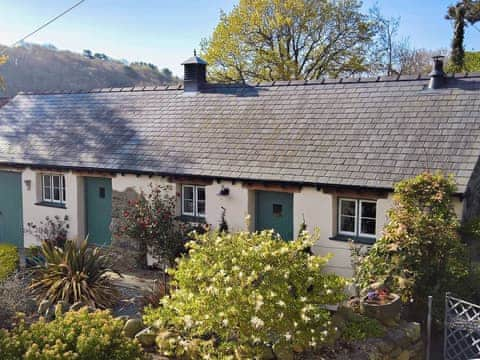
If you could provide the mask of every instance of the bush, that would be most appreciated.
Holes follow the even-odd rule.
[[[28,327],[23,320],[11,331],[0,330],[0,352],[2,360],[15,360],[19,359],[32,360],[66,359],[89,360],[120,360],[143,359],[142,350],[137,341],[127,338],[122,332],[124,325],[123,321],[112,317],[108,311],[98,311],[90,313],[84,308],[76,312],[69,312],[48,323],[42,318],[37,322]]]
[[[140,247],[146,256],[147,248],[155,259],[161,259],[169,264],[173,263],[174,259],[184,251],[185,235],[184,224],[176,220],[176,199],[168,194],[170,189],[166,186],[153,186],[151,183],[149,193],[142,192],[138,200],[129,201],[129,205],[124,210],[115,231],[120,236],[125,235],[140,242]]]
[[[322,269],[329,258],[310,255],[304,250],[313,244],[313,239],[305,233],[297,241],[285,242],[277,240],[271,230],[257,233],[209,233],[196,236],[195,241],[188,242],[189,256],[178,259],[178,268],[171,271],[173,292],[161,300],[162,307],[146,309],[144,320],[148,324],[177,333],[183,340],[179,342],[171,341],[172,347],[160,350],[167,354],[181,356],[189,345],[196,344],[195,349],[203,354],[223,358],[230,356],[253,358],[263,353],[267,347],[278,353],[300,347],[316,346],[326,341],[334,330],[331,325],[329,312],[323,306],[327,304],[335,304],[343,300],[345,281],[339,276],[325,273]],[[159,342],[164,337],[164,333],[159,333]]]
[[[16,247],[12,245],[6,244],[0,244],[0,282],[5,279],[15,271],[18,265],[19,259],[18,251]]]
[[[68,232],[69,228],[69,219],[66,214],[62,220],[57,214],[57,216],[51,217],[47,216],[44,221],[40,221],[38,225],[32,222],[27,223],[27,227],[26,232],[32,234],[40,243],[44,241],[51,242],[55,246],[63,248],[67,239]]]
[[[389,212],[389,222],[385,227],[383,235],[373,246],[369,253],[359,260],[359,266],[357,270],[357,280],[361,288],[365,288],[373,284],[384,285],[400,295],[405,303],[413,302],[416,312],[425,313],[424,306],[429,294],[438,302],[434,309],[443,309],[444,296],[446,291],[460,292],[469,275],[469,262],[465,245],[461,242],[458,231],[459,223],[452,204],[452,197],[455,192],[455,185],[452,178],[438,174],[424,173],[416,177],[400,182],[395,187],[394,206]],[[442,317],[437,313],[437,320]]]
[[[54,304],[61,300],[71,304],[78,302],[95,307],[105,308],[113,304],[117,297],[117,292],[107,274],[111,269],[105,256],[101,255],[99,249],[89,247],[85,239],[79,246],[72,241],[67,241],[64,249],[56,247],[49,242],[42,242],[42,252],[45,262],[40,262],[33,269],[33,281],[30,287],[39,300],[48,300],[50,304]]]
[[[356,315],[358,316],[353,317],[347,322],[345,327],[342,329],[341,338],[348,342],[356,341],[360,341],[364,340],[368,338],[376,338],[381,337],[385,334],[385,330],[383,326],[375,319],[360,315]]]

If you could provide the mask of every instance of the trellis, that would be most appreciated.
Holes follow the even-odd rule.
[[[466,360],[480,357],[480,306],[454,297],[447,293],[445,303],[445,326],[444,349],[444,360]]]

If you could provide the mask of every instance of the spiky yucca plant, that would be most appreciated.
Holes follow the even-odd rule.
[[[52,304],[62,300],[70,304],[81,302],[86,305],[101,308],[107,308],[115,302],[118,294],[112,282],[106,273],[115,271],[110,269],[107,258],[101,254],[98,248],[88,247],[87,239],[79,245],[72,241],[67,241],[63,249],[56,247],[49,242],[43,241],[41,248],[44,259],[43,263],[38,262],[33,269],[33,280],[30,287],[39,301],[47,300]]]

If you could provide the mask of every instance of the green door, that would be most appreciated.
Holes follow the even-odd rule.
[[[22,203],[21,173],[0,171],[0,243],[7,243],[12,244],[18,247],[23,247],[23,226]]]
[[[256,208],[255,212],[256,216],[256,230],[273,229],[285,240],[293,240],[293,194],[284,192],[256,191]]]
[[[111,179],[107,178],[103,178],[85,177],[85,192],[86,214],[86,231],[89,243],[101,246],[109,245],[111,242],[111,232],[110,227],[112,216],[112,188]]]

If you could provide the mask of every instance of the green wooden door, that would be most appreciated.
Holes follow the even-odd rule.
[[[112,216],[112,188],[111,179],[107,178],[101,178],[85,177],[85,192],[86,214],[86,232],[88,236],[88,242],[101,246],[105,246],[111,244],[111,232],[110,227]]]
[[[12,244],[18,247],[23,247],[23,226],[22,203],[21,173],[0,171],[0,243],[7,243]]]
[[[257,191],[256,194],[256,208],[255,212],[256,224],[256,230],[273,229],[285,240],[293,240],[293,194],[281,192]]]

